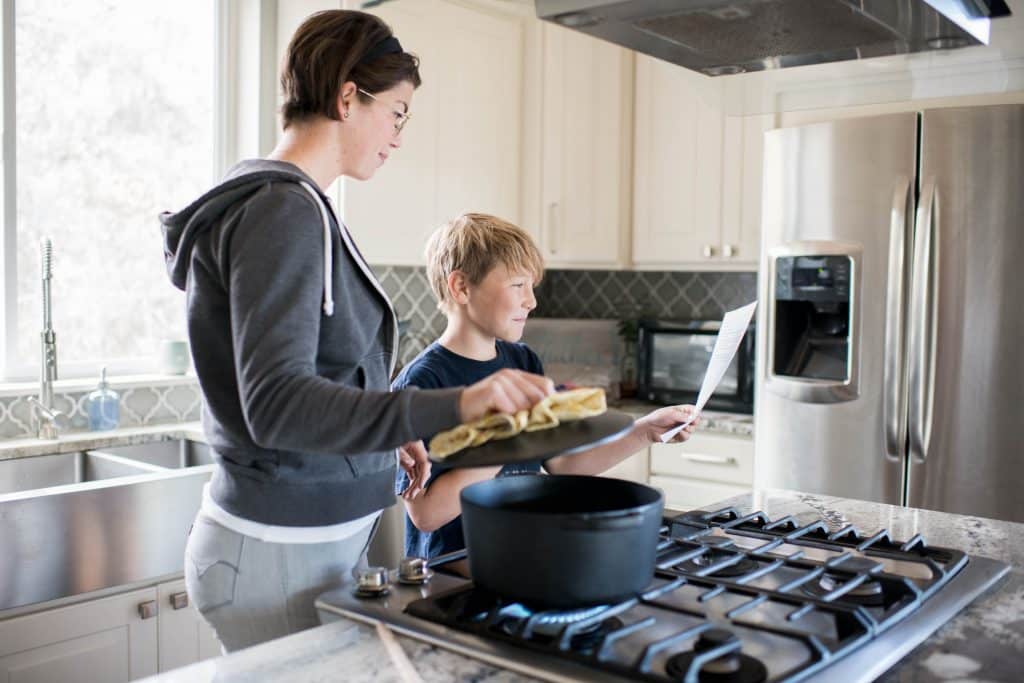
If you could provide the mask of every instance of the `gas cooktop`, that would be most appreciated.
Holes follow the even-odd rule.
[[[693,683],[749,683],[814,680],[870,681],[885,671],[1006,573],[1008,565],[947,548],[929,547],[920,535],[900,542],[883,530],[867,537],[852,526],[831,532],[823,520],[803,526],[790,517],[772,521],[762,512],[744,515],[731,508],[712,512],[696,511],[665,519],[661,530],[656,571],[646,591],[620,603],[554,611],[502,598],[473,585],[465,552],[435,558],[426,569],[422,563],[403,561],[402,572],[369,571],[361,588],[340,589],[323,595],[316,603],[324,622],[343,617],[369,623],[380,621],[405,634],[546,681],[687,681]]]

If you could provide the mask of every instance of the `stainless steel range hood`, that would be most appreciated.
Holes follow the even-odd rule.
[[[538,17],[712,76],[819,63],[977,45],[988,43],[990,19],[1010,13],[1003,0],[535,0]]]

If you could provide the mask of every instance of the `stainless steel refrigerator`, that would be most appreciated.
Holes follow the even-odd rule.
[[[781,129],[766,133],[762,252],[759,287],[756,419],[755,484],[1024,522],[1024,269],[1024,104],[925,110]]]

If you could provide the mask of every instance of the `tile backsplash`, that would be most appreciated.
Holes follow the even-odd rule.
[[[641,317],[667,319],[720,318],[728,310],[752,302],[756,297],[757,277],[755,272],[698,272],[575,270],[553,270],[547,272],[537,292],[538,306],[533,315],[546,318],[596,318],[621,320]]]
[[[533,316],[546,318],[626,319],[644,317],[669,319],[720,318],[725,311],[750,302],[756,298],[757,276],[755,272],[701,272],[578,270],[548,270],[537,292],[538,306]],[[379,266],[374,270],[391,299],[400,318],[411,321],[400,351],[400,362],[405,364],[444,331],[445,318],[437,308],[423,267]]]
[[[110,385],[120,396],[120,427],[130,427],[200,420],[201,395],[198,384],[194,377],[173,377],[148,380],[133,380],[126,386],[112,379]],[[37,389],[32,388],[23,392],[5,391],[0,398],[0,439],[30,438],[35,435],[31,417],[31,405],[27,402],[28,395],[36,395]],[[54,407],[69,416],[71,420],[70,431],[83,431],[88,429],[87,396],[95,387],[64,391],[54,390]]]
[[[756,272],[729,273],[650,271],[549,270],[537,291],[538,306],[533,315],[544,318],[622,319],[644,317],[676,319],[697,318],[719,318],[727,310],[752,301],[756,296]],[[400,363],[404,365],[444,331],[445,319],[437,307],[422,267],[380,266],[375,271],[401,319],[411,321],[400,348]],[[199,420],[201,397],[195,377],[132,380],[128,385],[110,384],[121,396],[121,426],[126,427]],[[27,388],[23,391],[0,391],[0,439],[28,438],[34,435],[27,396],[36,392]],[[54,392],[55,407],[71,417],[73,431],[87,429],[86,399],[91,388]]]

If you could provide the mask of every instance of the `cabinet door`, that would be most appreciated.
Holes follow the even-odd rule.
[[[423,83],[414,95],[410,111],[412,117],[403,132],[401,146],[367,183],[343,179],[338,200],[345,220],[367,260],[373,264],[422,265],[426,239],[439,224],[466,210],[493,213],[513,222],[520,221],[520,112],[524,18],[480,9],[473,9],[437,0],[396,0],[372,9],[392,27],[406,49],[418,55]]]
[[[649,476],[649,457],[650,449],[646,448],[641,452],[633,455],[601,474],[601,476],[627,480],[643,484],[647,484]]]
[[[159,611],[159,671],[164,672],[216,656],[221,654],[220,644],[213,631],[189,601],[186,592],[184,579],[162,584],[157,587]]]
[[[719,252],[721,260],[726,264],[756,269],[759,262],[761,223],[761,197],[764,133],[774,127],[774,115],[726,116],[724,123],[722,206],[722,231]]]
[[[513,223],[520,223],[520,199],[521,109],[523,60],[524,20],[518,16],[443,3],[443,24],[446,34],[441,36],[440,63],[443,69],[436,84],[441,104],[437,132],[437,160],[434,172],[437,178],[437,225],[465,212],[482,212],[496,215]]]
[[[701,267],[715,264],[720,253],[723,122],[720,86],[711,79],[671,64],[645,56],[636,56],[635,131],[633,193],[634,210],[633,231],[633,260],[636,264],[666,267]]]
[[[0,622],[0,681],[17,681],[21,683],[48,683],[52,681],[66,681],[107,683],[130,680],[157,673],[158,623],[156,612],[144,619],[140,612],[140,604],[156,608],[157,592],[154,587],[11,619]]]
[[[419,57],[422,86],[415,91],[410,108],[411,117],[401,135],[401,145],[367,182],[343,178],[339,183],[338,205],[342,217],[367,261],[372,264],[420,265],[423,261],[422,254],[426,239],[436,222],[438,181],[437,160],[439,148],[437,130],[441,116],[439,79],[443,78],[444,68],[440,61],[443,25],[437,11],[443,4],[437,0],[400,0],[386,3],[371,10],[391,26],[404,48]]]
[[[632,55],[622,48],[558,26],[545,24],[542,29],[543,44],[541,158],[541,245],[549,264],[605,267],[627,265],[630,216],[630,131],[632,116]]]

